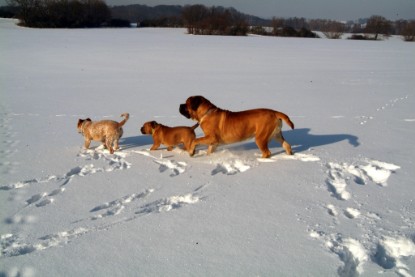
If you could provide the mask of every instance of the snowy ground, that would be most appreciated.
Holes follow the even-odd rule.
[[[415,276],[415,182],[413,137],[415,133],[415,45],[393,37],[388,40],[375,42],[317,39],[298,39],[251,36],[241,37],[192,36],[181,29],[123,29],[39,30],[16,27],[13,21],[0,19],[1,142],[0,169],[1,236],[0,276],[358,276]],[[179,114],[178,109],[188,96],[202,94],[220,107],[232,110],[266,107],[288,113],[297,129],[284,128],[284,136],[292,145],[296,155],[288,157],[276,142],[271,143],[272,159],[260,160],[260,152],[252,141],[220,147],[213,155],[205,156],[205,146],[191,159],[185,151],[149,151],[152,141],[151,137],[141,135],[139,129],[145,121],[154,120],[169,126],[194,124]],[[78,118],[121,120],[120,113],[129,112],[131,116],[125,127],[120,151],[112,155],[93,144],[90,150],[82,150],[83,138],[75,131]]]

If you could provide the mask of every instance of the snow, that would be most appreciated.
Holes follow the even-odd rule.
[[[183,29],[85,29],[77,30],[33,29],[17,27],[14,20],[0,19],[0,81],[1,85],[0,156],[0,221],[0,276],[360,276],[415,276],[415,207],[414,135],[415,109],[415,44],[393,37],[383,42],[262,37],[256,36],[240,37],[188,36]],[[260,152],[253,141],[221,146],[211,155],[206,155],[206,147],[199,147],[194,158],[182,149],[149,151],[153,138],[140,134],[142,123],[152,119],[169,126],[195,124],[178,113],[179,106],[189,95],[203,95],[220,107],[234,111],[259,107],[276,109],[289,115],[297,128],[292,131],[284,125],[282,132],[296,154],[288,157],[277,142],[270,142],[272,155],[270,159],[261,159]],[[120,149],[113,156],[95,142],[89,150],[82,149],[83,139],[75,130],[78,118],[123,120],[119,115],[128,111],[131,116],[125,127]]]

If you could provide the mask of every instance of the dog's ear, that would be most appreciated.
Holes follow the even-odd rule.
[[[196,111],[200,105],[203,101],[203,97],[201,96],[194,96],[191,100],[191,101],[190,105],[192,110]]]
[[[88,118],[86,119],[84,120],[86,121],[90,121],[91,122],[93,121],[89,118]]]
[[[152,129],[153,127],[153,129],[157,127],[158,123],[156,121],[151,121],[150,123]]]

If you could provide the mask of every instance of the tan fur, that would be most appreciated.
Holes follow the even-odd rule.
[[[220,144],[225,144],[237,142],[252,138],[255,138],[255,142],[262,153],[262,158],[269,158],[271,153],[268,147],[269,141],[274,138],[281,143],[287,154],[292,155],[291,145],[285,141],[281,131],[282,119],[293,129],[294,125],[287,115],[283,113],[269,109],[255,109],[236,112],[221,109],[217,107],[208,100],[202,96],[193,96],[188,98],[185,104],[180,105],[180,113],[189,118],[199,122],[205,136],[194,140],[190,149],[190,153],[194,154],[195,147],[199,144],[203,144],[208,145],[208,154],[214,151],[215,147]]]
[[[85,148],[88,149],[90,145],[91,141],[100,141],[113,155],[114,151],[119,149],[119,139],[123,136],[123,131],[122,126],[126,123],[129,118],[129,114],[124,112],[121,116],[125,118],[120,122],[109,120],[105,120],[93,122],[91,119],[79,119],[77,126],[78,132],[82,134],[85,140],[84,145]]]
[[[184,145],[184,150],[189,151],[193,140],[195,139],[195,134],[194,130],[200,125],[197,124],[191,127],[182,126],[174,127],[170,127],[160,124],[154,121],[144,123],[144,124],[140,130],[142,134],[152,135],[153,139],[153,144],[150,150],[157,150],[163,143],[167,148],[170,152],[173,148],[181,143]]]

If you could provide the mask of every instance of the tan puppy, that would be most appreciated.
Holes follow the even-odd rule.
[[[180,113],[186,117],[198,121],[206,136],[194,140],[188,153],[194,154],[195,147],[199,144],[203,144],[208,145],[208,154],[214,151],[215,147],[219,144],[225,144],[237,142],[255,137],[255,141],[262,154],[262,158],[269,158],[271,153],[268,147],[268,142],[273,138],[280,142],[288,155],[292,155],[291,146],[284,139],[281,130],[283,119],[293,130],[294,126],[288,116],[280,112],[268,109],[255,109],[237,112],[233,112],[221,109],[217,107],[208,100],[202,96],[192,96],[187,99],[185,104],[180,105]]]
[[[160,144],[163,144],[167,146],[167,150],[171,151],[175,145],[176,146],[182,142],[184,146],[184,150],[189,151],[193,140],[195,139],[195,134],[194,130],[200,125],[198,124],[191,127],[180,126],[176,127],[171,127],[165,126],[154,121],[145,122],[141,129],[141,133],[144,134],[152,135],[154,142],[150,150],[155,150],[159,148]]]
[[[86,149],[88,149],[92,140],[102,142],[105,147],[113,154],[115,150],[119,150],[119,139],[123,136],[123,131],[122,126],[126,123],[129,118],[129,114],[124,112],[121,116],[125,119],[118,123],[118,122],[110,120],[105,120],[94,122],[89,118],[85,119],[79,119],[77,126],[78,132],[84,136],[85,141],[84,145]]]

